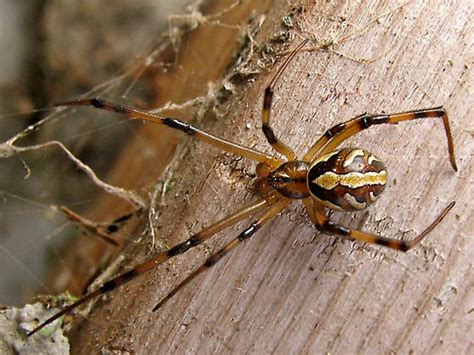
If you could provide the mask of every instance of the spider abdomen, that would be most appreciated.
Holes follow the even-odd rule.
[[[384,189],[387,179],[387,171],[383,163],[371,153],[365,150],[358,148],[345,148],[328,153],[318,158],[311,166],[308,173],[307,185],[311,195],[327,207],[332,209],[344,211],[357,210],[365,208],[376,200],[380,195]]]

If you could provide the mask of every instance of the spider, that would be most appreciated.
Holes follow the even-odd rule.
[[[324,210],[352,211],[364,209],[376,200],[383,191],[387,181],[387,171],[383,163],[371,153],[361,148],[338,148],[346,139],[374,125],[391,124],[425,118],[441,118],[446,132],[450,162],[453,169],[457,171],[453,142],[447,114],[443,107],[438,107],[391,114],[362,114],[346,122],[338,124],[326,131],[310,148],[302,159],[298,159],[296,154],[276,136],[270,125],[270,120],[274,86],[292,59],[309,40],[305,39],[295,48],[279,68],[265,91],[261,116],[263,133],[274,150],[284,156],[284,160],[212,135],[177,119],[152,113],[136,108],[112,103],[100,98],[85,99],[59,103],[54,106],[89,106],[126,115],[131,119],[144,120],[184,132],[198,140],[239,156],[247,158],[257,162],[257,186],[263,197],[259,201],[242,208],[195,234],[185,241],[180,243],[142,263],[130,270],[106,282],[98,289],[87,294],[40,324],[27,334],[30,336],[60,317],[92,299],[109,292],[145,273],[162,263],[195,247],[227,228],[255,214],[261,214],[249,226],[222,248],[210,256],[205,263],[178,285],[153,308],[153,312],[197,275],[215,264],[232,249],[250,238],[266,223],[287,207],[295,200],[301,200],[305,206],[309,217],[320,231],[335,234],[342,237],[380,245],[405,252],[417,245],[446,215],[456,203],[452,201],[429,226],[419,235],[410,241],[391,239],[358,230],[350,229],[331,221]]]

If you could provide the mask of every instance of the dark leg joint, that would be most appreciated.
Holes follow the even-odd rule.
[[[376,243],[382,246],[389,247],[393,246],[392,245],[392,244],[391,240],[384,238],[380,237],[376,239]]]
[[[211,267],[215,264],[216,264],[218,260],[217,260],[213,258],[206,260],[206,262],[204,264],[205,267]]]
[[[116,224],[109,224],[111,225],[107,226],[107,233],[111,234],[115,233],[119,230],[119,226]]]
[[[133,269],[121,275],[116,278],[105,283],[100,289],[100,291],[105,292],[103,293],[108,292],[112,290],[118,286],[138,276],[138,273],[136,269]]]
[[[387,238],[379,237],[378,237],[375,242],[380,245],[393,249],[398,250],[405,252],[409,250],[411,246],[407,243],[403,241],[392,240]]]
[[[194,235],[187,240],[179,244],[178,244],[171,248],[166,252],[167,256],[172,257],[181,254],[185,252],[191,248],[199,244],[200,244],[200,238],[196,235]]]
[[[201,243],[201,239],[198,234],[194,234],[196,235],[191,236],[188,240],[192,247],[199,245]]]
[[[365,116],[361,118],[361,126],[364,130],[372,125],[380,124],[384,124],[389,122],[389,116],[387,115],[380,115],[376,116]]]
[[[398,250],[405,252],[406,252],[410,249],[410,245],[407,243],[402,241],[400,245],[400,249]]]
[[[327,231],[328,232],[337,234],[345,236],[349,236],[351,234],[351,230],[347,228],[340,226],[328,220],[327,220],[322,227],[323,231]]]
[[[165,125],[171,128],[177,129],[182,131],[187,134],[192,135],[196,133],[196,129],[190,125],[183,122],[179,120],[172,118],[164,118],[162,121]]]
[[[262,126],[262,130],[266,138],[270,144],[276,144],[278,141],[271,127],[267,125],[263,124]]]
[[[106,106],[106,102],[102,98],[98,97],[91,99],[90,104],[95,107],[100,109],[105,107]]]
[[[107,226],[107,233],[111,233],[110,234],[117,232],[122,224],[123,224],[133,216],[133,213],[129,213],[124,215],[123,215],[115,219],[111,224]]]
[[[224,249],[219,250],[216,254],[212,256],[208,259],[206,261],[204,264],[205,267],[210,267],[214,265],[226,254],[226,250]]]
[[[372,125],[372,121],[371,117],[367,116],[362,116],[360,120],[360,125],[362,129],[366,129],[370,127]]]
[[[238,238],[240,241],[244,241],[248,239],[256,233],[260,228],[260,224],[256,222],[254,222],[245,230],[238,236]]]
[[[446,114],[446,111],[443,106],[440,106],[433,109],[436,110],[438,117],[441,117]]]
[[[416,111],[414,113],[415,118],[419,118],[434,117],[442,117],[446,113],[445,109],[442,106],[434,108]]]
[[[325,132],[325,134],[328,138],[332,138],[333,137],[343,130],[345,129],[346,125],[345,123],[341,123],[331,128]]]
[[[99,109],[103,109],[108,111],[120,113],[130,114],[130,112],[129,107],[123,105],[117,104],[113,104],[99,97],[97,97],[90,100],[90,104],[94,107]]]
[[[271,88],[269,87],[267,87],[264,94],[263,108],[264,110],[268,110],[270,109],[273,96],[273,92]]]
[[[119,224],[124,222],[130,219],[133,215],[133,213],[130,213],[120,216],[113,221],[113,224]]]

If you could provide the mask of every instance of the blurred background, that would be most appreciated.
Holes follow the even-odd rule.
[[[145,107],[156,101],[156,87],[153,76],[154,71],[166,72],[166,63],[157,62],[155,55],[160,48],[160,34],[168,28],[169,15],[192,11],[188,6],[189,0],[119,0],[112,2],[104,0],[64,1],[42,0],[28,1],[0,0],[0,142],[4,143],[26,127],[47,117],[47,123],[34,133],[14,143],[19,146],[29,146],[55,140],[63,142],[74,155],[92,167],[99,177],[106,179],[107,172],[128,136],[135,134],[135,127],[125,120],[103,115],[88,109],[77,116],[74,111],[60,112],[45,109],[53,103],[83,96],[99,95],[133,103]],[[77,229],[58,211],[58,206],[65,205],[79,212],[91,206],[97,194],[102,192],[56,147],[13,155],[0,161],[0,305],[19,305],[28,300],[38,291],[46,294],[54,292],[48,285],[46,276],[51,266],[61,264],[62,249],[68,240],[77,236]],[[147,144],[143,141],[143,152],[152,158],[157,153],[147,149]]]

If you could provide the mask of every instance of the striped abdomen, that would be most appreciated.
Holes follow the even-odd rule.
[[[344,148],[327,154],[316,160],[310,168],[307,181],[308,188],[312,196],[318,200],[324,205],[329,208],[337,210],[359,210],[366,207],[377,199],[384,189],[387,179],[387,172],[383,163],[370,152],[357,148]]]

